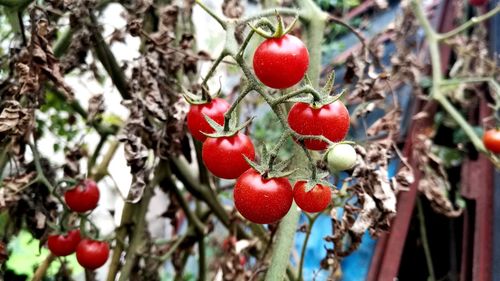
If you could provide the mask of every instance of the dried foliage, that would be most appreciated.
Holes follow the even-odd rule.
[[[62,223],[63,202],[59,202],[62,190],[74,180],[108,175],[107,167],[115,151],[108,155],[97,148],[92,152],[82,140],[84,134],[94,134],[107,144],[109,137],[116,137],[121,143],[119,153],[124,154],[132,180],[123,213],[122,225],[116,228],[114,248],[127,251],[123,259],[119,255],[112,260],[118,269],[128,268],[129,280],[161,280],[159,272],[166,260],[171,262],[179,279],[186,270],[186,260],[201,249],[196,247],[217,244],[217,258],[204,265],[216,280],[255,280],[268,268],[269,254],[277,225],[270,225],[269,229],[253,226],[250,235],[236,214],[221,203],[222,183],[210,176],[202,164],[198,146],[194,147],[186,133],[185,120],[189,106],[182,94],[187,91],[197,94],[208,90],[200,84],[200,63],[214,60],[207,51],[198,50],[192,19],[193,0],[165,4],[151,0],[121,1],[126,26],[104,37],[99,17],[102,2],[93,0],[46,0],[44,7],[32,4],[25,11],[29,22],[11,48],[0,66],[5,68],[7,75],[0,85],[0,210],[15,219],[0,241],[0,264],[8,257],[4,243],[23,228],[43,242],[56,225]],[[338,185],[331,210],[332,234],[324,238],[334,246],[328,248],[320,267],[333,270],[332,277],[338,278],[341,259],[358,248],[365,232],[377,237],[390,229],[391,220],[396,214],[398,193],[408,190],[414,181],[414,169],[421,173],[417,188],[429,201],[436,212],[452,217],[461,216],[462,210],[449,199],[450,183],[442,160],[431,151],[433,144],[430,135],[421,135],[414,140],[411,166],[399,151],[401,145],[403,114],[396,89],[405,86],[411,87],[415,96],[423,97],[424,90],[420,83],[425,75],[425,67],[418,52],[418,26],[412,11],[403,3],[402,15],[385,30],[368,41],[352,27],[362,46],[347,57],[342,87],[346,89],[345,100],[356,111],[352,116],[353,127],[365,125],[365,137],[356,145],[357,163],[342,182],[337,176],[327,178]],[[459,36],[447,42],[459,57],[452,69],[449,77],[458,78],[471,74],[499,77],[500,71],[490,58],[483,39],[486,34],[478,30],[471,36]],[[79,106],[78,95],[64,79],[68,75],[90,74],[98,83],[110,78],[122,98],[121,105],[128,109],[129,116],[124,120],[109,123],[108,93],[93,93],[85,109]],[[145,230],[147,206],[157,184],[167,194],[168,202],[159,216],[168,220],[173,230],[167,243],[159,243]],[[63,140],[64,163],[56,167],[44,152],[28,154],[32,162],[25,159],[28,146],[37,149],[36,143],[49,128],[48,122],[58,123],[61,130],[51,133]],[[110,46],[127,42],[130,35],[141,41],[138,57],[128,61],[116,61]],[[221,9],[223,15],[233,20],[243,17],[246,4],[239,0],[224,0]],[[469,106],[465,90],[474,90],[477,86],[450,87],[449,92],[456,102]],[[76,138],[65,131],[74,123],[88,128]],[[212,233],[222,224],[230,235],[222,243]],[[57,274],[61,280],[70,279],[70,270],[64,263]],[[236,27],[234,41],[241,44],[246,24]],[[389,176],[391,161],[401,161],[396,175]],[[326,170],[326,162],[314,155],[319,170]],[[389,1],[377,0],[376,9],[386,9]],[[365,122],[374,112],[382,115],[369,125]],[[246,259],[255,256],[259,261],[252,268]],[[69,22],[68,29],[59,29],[59,22]],[[179,195],[173,191],[181,182],[183,187]],[[390,55],[386,47],[389,43],[396,48]],[[236,85],[231,96],[235,95],[243,87]],[[182,165],[184,158],[194,166]],[[301,35],[303,31],[299,25],[295,32]],[[293,6],[292,1],[285,1],[284,6]],[[252,97],[255,104],[262,101],[257,97]],[[418,113],[414,119],[422,117],[425,113]],[[389,55],[391,64],[384,63]],[[96,279],[87,272],[89,280]],[[44,121],[39,111],[47,116]],[[88,171],[81,168],[87,163]]]

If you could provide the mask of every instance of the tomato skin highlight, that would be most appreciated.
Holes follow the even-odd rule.
[[[469,4],[473,6],[482,6],[486,4],[487,2],[488,4],[488,0],[469,0]]]
[[[350,122],[349,112],[343,103],[339,101],[334,102],[323,106],[319,108],[315,108],[306,103],[297,103],[293,105],[288,114],[288,122],[291,128],[300,135],[321,135],[334,142],[342,141],[348,133]],[[317,140],[304,140],[304,145],[311,150],[322,150],[327,148],[329,145],[325,142]]]
[[[109,257],[109,246],[107,242],[88,239],[83,239],[78,245],[76,251],[76,255],[78,263],[83,267],[87,269],[94,270],[104,265]]]
[[[100,197],[100,193],[95,181],[88,179],[80,183],[72,189],[68,190],[64,193],[64,198],[67,205],[71,210],[80,213],[84,213],[88,211],[92,210],[96,208]]]
[[[296,203],[303,211],[311,213],[315,213],[323,211],[327,207],[331,200],[331,192],[330,187],[319,184],[315,186],[308,192],[305,191],[307,182],[305,181],[298,181],[295,185],[293,191],[293,196]]]
[[[276,178],[264,179],[255,169],[249,169],[237,179],[233,192],[235,207],[243,217],[252,222],[260,224],[268,224],[273,223],[283,218],[289,211],[293,201],[293,193],[291,184],[287,178]]]
[[[75,252],[78,245],[81,240],[80,231],[77,229],[68,232],[67,234],[51,235],[48,236],[47,245],[52,254],[56,256],[67,256]]]
[[[286,34],[279,38],[273,38],[267,39],[260,44],[255,51],[253,59],[253,65],[254,71],[258,79],[265,85],[271,88],[278,89],[288,88],[300,82],[306,73],[309,63],[309,54],[307,48],[301,40],[293,35]]]
[[[494,129],[490,129],[485,132],[483,136],[483,143],[487,149],[494,153],[500,153],[500,130]]]
[[[231,137],[207,138],[203,144],[202,149],[202,158],[208,170],[217,177],[227,179],[235,179],[251,167],[242,156],[245,155],[251,160],[255,160],[255,149],[250,137],[242,133],[239,132]]]
[[[218,123],[218,124],[223,125],[224,121],[224,115],[230,107],[229,103],[227,103],[224,99],[218,98],[214,98],[211,102],[203,104],[197,105],[191,105],[189,111],[187,115],[187,125],[190,132],[194,139],[198,140],[202,142],[207,138],[202,132],[207,133],[214,133],[214,129],[209,125],[204,116],[204,114],[206,115]]]

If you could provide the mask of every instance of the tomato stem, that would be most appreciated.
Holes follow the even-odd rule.
[[[308,217],[308,224],[307,229],[305,234],[305,238],[302,246],[299,265],[299,271],[298,275],[299,281],[304,280],[303,275],[303,267],[305,259],[305,255],[309,239],[312,232],[312,229],[314,224],[321,213],[318,213],[311,216],[307,214],[306,215],[307,219]]]

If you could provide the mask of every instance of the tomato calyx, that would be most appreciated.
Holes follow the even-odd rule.
[[[341,98],[345,94],[345,89],[342,89],[341,92],[335,95],[330,95],[333,90],[335,77],[335,71],[332,71],[327,80],[326,84],[319,90],[314,89],[312,83],[307,75],[304,76],[304,86],[296,92],[307,93],[311,95],[303,97],[293,97],[285,100],[288,102],[298,103],[297,102],[312,104],[311,105],[312,108],[318,109],[324,106],[335,102]]]
[[[262,19],[258,21],[256,25],[252,25],[251,23],[248,23],[249,27],[255,32],[261,36],[267,39],[275,38],[279,38],[290,32],[297,21],[298,19],[298,15],[295,15],[295,16],[292,22],[289,26],[285,28],[284,25],[283,18],[282,20],[281,14],[280,16],[277,10],[276,12],[277,23],[276,27],[273,27],[267,19]],[[274,29],[274,32],[271,34],[257,27],[257,26],[261,26],[259,25],[264,25],[270,28],[271,30]]]
[[[238,124],[238,117],[234,111],[233,112],[229,121],[228,126],[221,125],[207,115],[203,114],[205,119],[210,126],[214,129],[215,133],[210,133],[200,132],[204,135],[208,137],[215,138],[226,137],[230,137],[235,135],[241,130],[249,125],[253,121],[254,117],[252,117],[246,121],[239,125]]]
[[[289,170],[285,170],[289,165],[290,160],[280,161],[276,161],[276,157],[275,153],[269,153],[265,145],[262,145],[260,157],[260,164],[254,161],[243,155],[248,164],[255,170],[265,179],[276,178],[287,177],[297,171],[297,169]]]
[[[201,88],[201,98],[197,95],[189,91],[184,87],[181,84],[182,95],[186,102],[187,102],[191,105],[199,105],[209,103],[214,99],[220,96],[222,92],[222,85],[220,79],[219,82],[219,88],[215,94],[211,95],[207,87],[203,86]]]

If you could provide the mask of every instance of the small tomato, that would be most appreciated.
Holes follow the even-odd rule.
[[[331,200],[331,192],[330,187],[319,184],[315,185],[312,189],[306,192],[307,181],[298,181],[295,185],[293,190],[293,194],[294,200],[299,207],[304,211],[311,213],[321,212],[327,207]]]
[[[334,145],[327,153],[327,161],[330,171],[342,171],[350,169],[355,165],[357,155],[355,149],[351,145],[343,143],[339,143]]]

